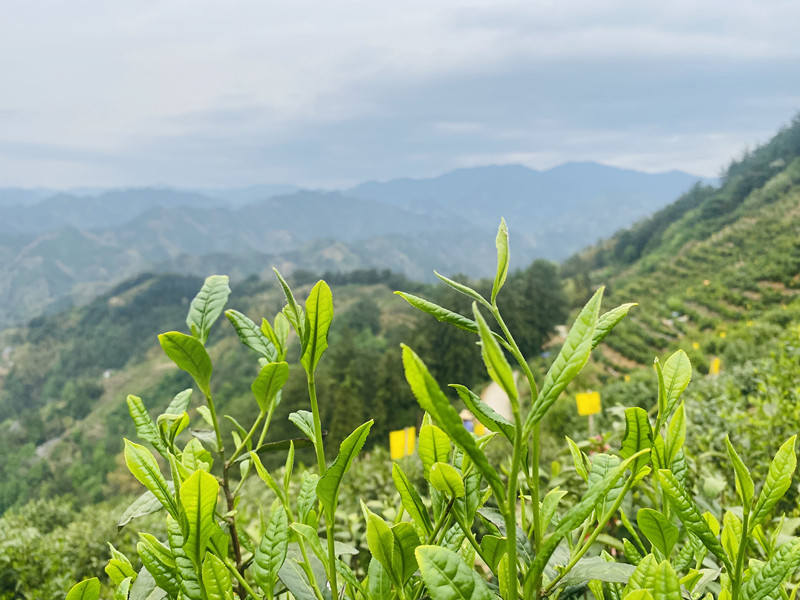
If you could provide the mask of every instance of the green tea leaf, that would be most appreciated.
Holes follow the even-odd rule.
[[[332,293],[328,285],[323,281],[319,281],[312,289],[306,302],[306,327],[307,341],[304,347],[301,362],[308,374],[314,372],[321,357],[328,345],[327,339],[330,326],[334,313]]]
[[[375,599],[389,598],[391,590],[391,579],[388,573],[381,563],[374,557],[370,561],[368,571],[368,588],[370,600]]]
[[[166,355],[180,368],[190,374],[200,389],[206,396],[210,396],[210,379],[212,372],[212,364],[204,346],[195,338],[182,333],[173,331],[161,334],[157,337]]]
[[[276,348],[269,340],[255,323],[243,314],[233,309],[229,309],[224,313],[233,326],[242,344],[249,348],[270,362],[277,362],[278,356]]]
[[[604,288],[601,287],[588,302],[577,317],[556,359],[548,371],[537,399],[525,422],[525,433],[529,432],[533,425],[540,421],[567,385],[582,369],[588,360],[592,347],[592,342]]]
[[[300,410],[289,414],[288,419],[300,429],[309,439],[313,440],[315,436],[314,431],[313,415],[310,411]]]
[[[256,584],[266,593],[268,598],[272,598],[274,588],[278,578],[278,574],[287,556],[289,537],[289,525],[285,509],[279,504],[274,504],[271,510],[265,533],[254,556],[252,572]]]
[[[581,584],[591,580],[613,583],[627,583],[635,568],[631,565],[607,561],[603,558],[599,556],[584,558],[580,559],[562,580],[560,586],[567,587]]]
[[[209,541],[214,530],[214,515],[219,487],[216,478],[202,470],[197,470],[180,486],[181,502],[189,524],[188,534],[184,544],[184,548],[189,558],[199,567],[201,566]]]
[[[168,541],[174,557],[176,570],[179,577],[180,595],[181,599],[192,600],[204,600],[203,595],[203,591],[199,576],[200,568],[194,564],[192,560],[188,555],[184,547],[185,543],[185,539],[177,522],[173,519],[167,519],[167,525]]]
[[[460,556],[454,552],[437,546],[421,546],[416,549],[416,554],[423,580],[432,600],[495,600],[485,583],[472,568],[466,564]]]
[[[588,481],[588,475],[587,460],[583,452],[573,440],[567,436],[565,436],[571,456],[573,460],[574,467],[579,476],[586,481]],[[623,457],[624,458],[629,458],[629,456]]]
[[[128,395],[127,402],[129,413],[136,427],[137,434],[141,439],[150,443],[161,455],[165,457],[170,453],[161,439],[157,428],[150,416],[141,399],[132,395]]]
[[[451,388],[455,389],[458,394],[467,407],[485,428],[491,431],[502,433],[507,439],[513,443],[514,437],[514,425],[502,416],[494,411],[490,406],[485,403],[473,392],[464,386],[457,384],[449,384]]]
[[[607,475],[620,465],[620,459],[615,456],[603,453],[599,453],[592,456],[591,468],[587,480],[589,491],[595,486],[602,483]],[[599,520],[613,504],[621,492],[624,484],[620,478],[609,490],[607,493],[600,497],[596,506],[596,515]]]
[[[694,502],[682,485],[669,470],[660,469],[658,473],[658,480],[671,505],[687,530],[693,533],[702,541],[704,546],[722,562],[728,570],[732,571],[732,565],[721,544],[699,512]]]
[[[230,279],[224,275],[212,275],[206,279],[201,289],[192,301],[190,307],[186,322],[191,332],[202,344],[206,343],[211,327],[221,314],[231,292],[228,284]]]
[[[596,347],[627,314],[631,307],[639,305],[635,303],[627,303],[613,309],[599,316],[596,324],[592,342],[592,350]]]
[[[466,431],[458,414],[433,378],[422,360],[408,346],[403,346],[403,361],[406,377],[417,400],[421,407],[431,415],[440,427],[447,433],[449,437],[461,450],[467,454],[487,481],[495,494],[498,502],[504,502],[505,495],[502,483],[496,471],[489,463],[484,453],[479,447],[470,433]]]
[[[795,434],[780,447],[770,465],[765,482],[761,490],[751,517],[750,526],[751,531],[769,515],[779,501],[789,489],[796,466],[797,461],[795,452],[796,436]]]
[[[505,220],[501,218],[501,221],[496,238],[497,260],[497,270],[492,290],[491,299],[492,304],[495,304],[496,298],[506,279],[508,271],[509,259],[509,238],[507,226]]]
[[[773,598],[780,598],[781,596],[776,594],[780,589],[781,584],[789,579],[800,565],[800,540],[795,539],[782,545],[763,566],[750,576],[745,582],[742,588],[742,600],[767,600]]]
[[[269,363],[262,368],[251,386],[251,390],[258,403],[259,407],[263,412],[267,412],[278,393],[288,379],[289,373],[289,365],[285,362],[279,362],[275,363]]]
[[[639,407],[632,407],[625,410],[626,431],[623,437],[620,454],[623,458],[627,458],[641,450],[651,448],[653,444],[653,432],[646,411]],[[642,457],[636,461],[632,467],[632,473],[637,474],[639,470],[647,465],[647,457]]]
[[[144,447],[125,439],[125,446],[124,455],[127,466],[136,479],[140,481],[167,510],[174,518],[178,519],[178,507],[166,480],[162,474],[152,453]]]
[[[481,356],[490,376],[503,390],[515,406],[518,402],[518,393],[512,370],[500,346],[494,338],[490,329],[475,303],[473,303],[473,311],[478,327],[481,340]]]
[[[623,591],[623,597],[627,598],[630,593],[639,590],[651,590],[654,586],[656,573],[659,563],[651,553],[643,557],[630,577]]]
[[[279,573],[279,578],[289,591],[295,600],[318,600],[308,579],[306,574],[295,560],[286,560]]]
[[[677,575],[668,561],[664,561],[656,568],[654,579],[652,596],[654,600],[682,600],[681,586]]]
[[[625,471],[635,459],[635,454],[621,463],[615,468],[606,474],[601,481],[590,487],[579,503],[573,506],[563,517],[558,524],[553,533],[546,537],[540,551],[534,558],[525,579],[535,578],[542,573],[550,558],[564,538],[568,535],[586,519],[591,515],[600,501],[616,486],[618,481],[623,475]]]
[[[158,586],[173,597],[177,597],[180,590],[175,560],[171,550],[159,542],[154,536],[147,534],[140,534],[142,540],[137,545],[137,551],[144,567],[150,574]]]
[[[233,600],[233,591],[228,570],[223,561],[209,552],[206,551],[202,566],[202,583],[208,600]]]
[[[667,434],[667,439],[665,447],[665,457],[664,455],[665,465],[671,466],[684,444],[686,433],[686,423],[684,405],[682,402],[673,415],[668,427]]]
[[[475,290],[465,285],[450,279],[440,274],[434,270],[434,274],[443,282],[453,289],[464,295],[471,298],[491,310],[492,306],[484,297]]]
[[[667,359],[663,366],[663,376],[666,394],[665,397],[666,402],[664,416],[665,420],[672,411],[678,400],[688,385],[691,379],[692,371],[690,360],[683,350],[678,350]]]
[[[317,500],[316,489],[318,481],[318,475],[311,473],[303,470],[300,489],[297,496],[297,511],[299,522],[306,523],[307,516],[312,509]]]
[[[193,391],[191,387],[178,393],[173,399],[163,414],[181,414],[187,411],[190,403]]]
[[[316,490],[319,499],[329,519],[333,520],[338,502],[339,488],[343,477],[362,448],[365,442],[374,421],[370,420],[357,428],[341,443],[338,455],[333,463],[319,480]]]
[[[134,519],[156,513],[165,506],[155,497],[151,491],[147,490],[129,505],[120,517],[117,524],[118,529],[121,529]],[[171,482],[166,482],[171,494]]]
[[[430,483],[436,489],[451,498],[458,498],[465,495],[465,490],[463,480],[457,470],[449,464],[441,462],[436,462],[431,466],[430,473]]]
[[[361,505],[367,521],[367,526],[366,535],[368,547],[373,557],[381,564],[397,586],[401,585],[399,578],[393,567],[392,559],[394,540],[390,527],[379,517],[370,511],[362,501]]]
[[[420,540],[412,525],[407,522],[400,522],[392,527],[393,545],[392,561],[393,567],[401,581],[401,585],[405,584],[418,568],[418,564],[415,555],[415,551],[420,544]]]
[[[395,486],[400,496],[402,505],[416,523],[425,530],[428,535],[432,532],[433,528],[428,512],[419,494],[408,479],[397,462],[392,463],[392,475]]]
[[[480,544],[483,554],[491,571],[496,574],[500,560],[504,556],[507,549],[507,538],[487,534],[482,537]]]
[[[451,449],[450,439],[444,431],[435,425],[424,425],[420,428],[418,442],[418,452],[421,459],[425,478],[429,480],[430,476],[430,469],[433,464],[437,462],[447,462],[449,458]]]
[[[304,333],[305,321],[303,312],[294,297],[290,288],[278,270],[273,267],[273,270],[284,292],[287,302],[287,306],[284,310],[285,315],[292,325],[301,341],[305,339],[305,331]]]
[[[89,579],[84,580],[73,586],[68,593],[65,600],[99,600],[101,586],[98,578],[94,577]]]
[[[654,547],[660,551],[663,557],[668,558],[679,538],[679,529],[674,525],[662,514],[650,508],[644,508],[639,510],[637,517],[637,523],[641,531]]]
[[[725,441],[727,451],[733,465],[735,473],[735,483],[736,491],[742,501],[744,513],[749,514],[752,504],[754,496],[754,483],[748,470],[731,443],[729,438],[726,434]]]
[[[413,307],[434,317],[439,321],[451,324],[463,330],[474,333],[478,333],[478,326],[474,321],[458,313],[452,311],[422,298],[404,292],[396,291],[394,293],[404,299]]]

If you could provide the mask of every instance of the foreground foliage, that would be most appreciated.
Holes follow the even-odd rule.
[[[739,504],[728,508],[702,506],[694,497],[685,448],[687,425],[683,394],[693,374],[688,357],[681,350],[655,366],[658,391],[652,414],[637,406],[624,410],[625,432],[615,453],[608,447],[587,455],[578,443],[566,438],[572,465],[566,473],[548,473],[540,466],[542,419],[589,359],[590,353],[628,313],[630,303],[602,313],[602,288],[585,304],[540,386],[496,303],[508,275],[508,231],[502,222],[497,237],[498,269],[491,292],[485,296],[462,284],[440,276],[449,287],[473,300],[471,315],[457,313],[406,292],[399,295],[418,309],[477,336],[488,375],[509,395],[513,416],[510,421],[496,413],[465,385],[450,386],[490,433],[479,438],[465,429],[458,413],[421,358],[408,346],[401,351],[406,378],[425,416],[418,436],[424,483],[418,486],[396,462],[391,473],[400,501],[393,514],[379,514],[361,502],[369,558],[359,561],[358,549],[342,542],[340,499],[342,484],[370,433],[372,421],[361,424],[341,442],[334,461],[328,461],[314,374],[327,348],[334,303],[326,282],[317,282],[302,306],[276,270],[287,304],[274,320],[257,325],[236,309],[224,312],[243,344],[254,352],[260,368],[251,388],[259,413],[248,428],[229,415],[218,416],[212,388],[212,363],[205,346],[211,327],[223,312],[230,291],[226,277],[211,276],[192,303],[186,323],[191,335],[173,331],[158,336],[165,354],[192,377],[204,400],[197,410],[210,429],[192,430],[189,442],[179,435],[188,427],[192,390],[181,391],[163,414],[153,421],[139,398],[130,395],[128,405],[140,439],[154,449],[126,440],[125,458],[130,471],[148,490],[128,510],[123,522],[163,509],[166,513],[166,537],[142,534],[135,559],[115,549],[105,571],[116,586],[115,598],[159,598],[202,600],[290,597],[303,600],[396,598],[406,600],[569,598],[591,591],[595,598],[671,600],[686,596],[736,600],[786,597],[800,562],[800,540],[772,512],[790,487],[796,463],[794,435],[778,449],[762,482],[755,482],[730,440],[725,442]],[[310,406],[288,416],[303,436],[281,442],[267,441],[268,430],[289,374],[290,331],[297,337]],[[256,536],[242,520],[248,501],[246,480],[256,474],[276,498],[264,511]],[[293,477],[296,447],[313,447],[317,467]],[[66,599],[97,599],[101,593],[99,580],[92,578],[75,585]],[[260,457],[277,450],[287,454],[282,478],[266,469]],[[523,373],[528,393],[520,395],[511,363]],[[222,434],[222,418],[235,424],[231,441]],[[498,454],[510,456],[500,467],[489,458]]]

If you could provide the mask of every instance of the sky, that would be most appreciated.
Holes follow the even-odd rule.
[[[555,0],[518,2],[454,0],[322,0],[138,0],[132,3],[103,0],[12,0],[5,3],[0,26],[0,186],[47,187],[157,185],[207,187],[283,183],[322,188],[342,187],[366,180],[433,176],[456,168],[495,164],[521,164],[540,170],[571,161],[590,161],[651,172],[678,170],[713,177],[745,149],[765,142],[800,111],[800,2]]]

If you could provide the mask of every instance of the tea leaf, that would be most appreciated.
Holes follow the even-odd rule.
[[[490,406],[485,403],[473,392],[464,386],[457,384],[449,384],[451,388],[455,389],[458,394],[467,407],[484,427],[490,431],[502,433],[507,439],[513,443],[514,437],[514,425],[502,416],[494,411]]]
[[[209,552],[206,552],[202,567],[202,583],[208,600],[233,600],[233,591],[230,579],[230,575],[223,561]]]
[[[471,567],[466,564],[458,554],[444,548],[429,545],[417,547],[416,554],[422,576],[432,600],[495,600],[485,583]]]
[[[686,437],[686,423],[684,405],[682,402],[673,415],[668,427],[664,458],[665,465],[671,466],[673,462],[682,448]]]
[[[304,346],[301,362],[308,373],[314,372],[321,357],[328,345],[327,339],[330,326],[334,314],[332,293],[328,285],[323,281],[319,281],[312,289],[306,302],[306,333],[307,341]]]
[[[126,525],[136,518],[153,514],[161,510],[164,506],[154,495],[151,491],[147,490],[129,505],[120,517],[117,524],[118,529],[122,529]],[[171,482],[167,482],[168,487],[171,492]]]
[[[437,462],[447,462],[449,458],[451,449],[450,439],[444,431],[435,425],[424,425],[420,428],[418,443],[418,452],[422,462],[424,475],[426,479],[430,479],[430,470],[432,465]]]
[[[392,527],[393,544],[392,563],[403,586],[419,567],[415,556],[415,551],[420,544],[419,538],[412,525],[407,522],[400,522]]]
[[[444,430],[455,444],[470,457],[489,484],[499,502],[506,501],[502,483],[496,471],[489,463],[483,451],[479,448],[471,434],[464,428],[460,417],[429,372],[421,359],[407,346],[403,345],[403,361],[406,377],[418,402],[423,409],[431,414],[434,419]]]
[[[437,462],[432,465],[430,471],[430,482],[433,487],[439,491],[445,494],[450,498],[458,498],[464,496],[465,492],[464,484],[461,476],[456,469],[447,463]]]
[[[200,568],[195,566],[189,556],[188,556],[184,547],[185,539],[178,524],[175,520],[168,519],[167,529],[169,544],[175,559],[175,564],[180,587],[180,597],[189,600],[203,600],[203,591],[198,573]]]
[[[508,271],[509,257],[509,238],[507,226],[505,220],[501,218],[501,221],[496,238],[497,260],[497,269],[491,296],[491,304],[495,304],[496,298],[506,279]]]
[[[279,578],[296,600],[317,600],[314,590],[308,580],[306,575],[296,561],[292,559],[285,561],[279,572]]]
[[[658,567],[658,563],[653,554],[649,554],[643,557],[630,577],[623,591],[623,597],[627,598],[629,593],[637,590],[652,589],[654,585],[656,571]]]
[[[588,481],[588,476],[587,461],[584,454],[573,440],[567,436],[566,439],[571,456],[573,461],[574,467],[579,476],[586,481]],[[622,458],[629,458],[629,456],[625,456]]]
[[[318,475],[304,471],[302,475],[302,480],[299,492],[297,498],[297,510],[300,523],[306,523],[306,519],[309,513],[312,509],[317,499],[316,488],[318,481]]]
[[[186,321],[188,328],[192,333],[203,345],[207,341],[210,329],[214,322],[219,318],[231,292],[229,285],[229,277],[224,275],[212,275],[206,279],[201,289],[192,301]]]
[[[596,348],[599,344],[611,331],[627,314],[631,307],[639,305],[635,303],[627,303],[613,309],[599,316],[596,324],[592,342],[592,349]]]
[[[456,313],[434,303],[414,295],[398,291],[393,292],[404,299],[413,307],[434,317],[441,322],[449,323],[461,329],[474,333],[478,333],[478,326],[474,321],[458,313]]]
[[[129,413],[135,425],[138,436],[143,440],[151,443],[156,450],[163,456],[167,456],[169,452],[162,440],[155,425],[150,416],[141,399],[132,395],[128,395],[127,402]]]
[[[193,390],[189,388],[178,393],[173,399],[163,414],[181,414],[187,411],[190,403]]]
[[[171,596],[176,597],[180,589],[178,583],[175,559],[171,551],[150,534],[140,534],[142,540],[137,545],[137,551],[144,567],[150,573],[157,585]]]
[[[174,518],[178,519],[178,508],[173,497],[172,492],[160,470],[156,461],[151,452],[144,447],[125,439],[124,455],[127,466],[136,479],[140,481],[167,510]]]
[[[428,512],[419,494],[408,479],[397,462],[392,464],[392,475],[395,486],[400,496],[402,505],[414,521],[425,530],[426,534],[431,534],[433,527]]]
[[[742,589],[742,600],[766,600],[773,597],[777,598],[781,596],[774,594],[780,590],[781,584],[789,578],[797,569],[800,564],[800,540],[784,543],[763,566],[749,577],[745,582]]]
[[[195,338],[182,333],[173,331],[161,334],[158,337],[160,344],[167,355],[178,367],[190,374],[200,389],[206,396],[210,396],[210,379],[212,372],[212,364],[204,346]]]
[[[279,504],[274,504],[271,510],[266,529],[254,556],[252,573],[253,577],[260,588],[267,594],[268,598],[272,598],[279,572],[286,558],[288,550],[289,534],[288,519],[284,508]]]
[[[89,579],[84,580],[73,586],[68,593],[65,600],[99,600],[101,586],[98,578],[94,577]]]
[[[289,365],[285,362],[278,362],[276,363],[269,363],[262,368],[251,386],[251,390],[258,404],[261,411],[267,412],[278,393],[288,379],[289,373]]]
[[[733,465],[735,473],[735,483],[736,491],[742,501],[744,513],[749,514],[752,505],[754,494],[754,483],[748,470],[731,443],[727,435],[725,439],[726,448]]]
[[[480,303],[487,308],[491,310],[492,306],[482,295],[475,290],[465,285],[450,279],[440,274],[434,270],[434,274],[443,282],[453,289],[467,296]]]
[[[373,557],[370,561],[368,571],[368,585],[369,597],[377,599],[382,598],[389,598],[391,589],[391,580],[389,574],[379,561]]]
[[[269,340],[255,323],[243,314],[233,309],[225,310],[225,315],[234,327],[241,343],[266,359],[270,362],[276,362],[278,357],[277,351],[275,347]]]
[[[290,288],[278,270],[273,267],[273,270],[284,292],[287,302],[287,306],[284,310],[285,315],[292,325],[302,343],[305,339],[304,328],[305,324],[303,312],[294,297]]]
[[[478,309],[477,304],[473,303],[473,311],[478,327],[481,340],[481,356],[490,376],[504,391],[514,405],[518,404],[518,394],[512,370],[501,348],[494,338],[488,325]]]
[[[639,407],[633,407],[625,409],[625,414],[626,428],[621,447],[620,454],[623,458],[627,458],[641,450],[651,448],[653,444],[653,432],[646,411]],[[647,457],[639,457],[632,467],[632,473],[637,474],[641,468],[647,465]]]
[[[750,526],[751,531],[766,518],[790,487],[797,461],[795,452],[796,436],[795,434],[780,447],[771,463],[763,486],[761,490],[752,515]]]
[[[556,359],[548,371],[538,397],[531,411],[526,419],[525,428],[526,434],[538,422],[540,421],[567,385],[582,369],[588,360],[592,347],[592,343],[600,305],[604,288],[601,287],[588,302],[577,317]]]
[[[656,569],[654,578],[652,595],[654,600],[682,600],[681,586],[678,578],[674,570],[668,561],[663,561]]]
[[[652,544],[654,548],[658,549],[665,558],[669,557],[679,537],[679,530],[662,514],[650,508],[644,508],[639,510],[637,517],[637,523],[641,531]]]
[[[658,478],[662,488],[678,516],[688,531],[692,532],[702,541],[704,546],[716,556],[725,566],[728,570],[732,571],[732,565],[721,544],[699,512],[694,502],[683,487],[669,470],[660,469],[658,473]]]
[[[665,407],[664,418],[666,419],[691,380],[692,370],[690,361],[684,350],[679,350],[668,358],[663,367],[663,376],[665,388],[665,398],[666,402]]]
[[[338,455],[333,463],[319,480],[316,489],[317,495],[329,519],[333,520],[338,501],[339,488],[342,478],[362,448],[365,442],[374,421],[370,420],[357,428],[341,443]]]
[[[194,564],[200,567],[215,525],[214,516],[219,486],[217,480],[211,475],[205,471],[197,470],[180,486],[181,502],[189,524],[188,533],[183,547]]]

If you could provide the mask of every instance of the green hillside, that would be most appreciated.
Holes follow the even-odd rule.
[[[563,269],[574,293],[581,296],[589,286],[604,283],[609,287],[609,303],[634,300],[641,305],[610,339],[602,360],[615,372],[625,372],[651,362],[654,356],[682,346],[702,370],[707,368],[709,355],[719,355],[738,362],[748,357],[740,355],[746,340],[767,339],[779,328],[800,317],[800,132],[799,119],[769,142],[729,166],[719,188],[698,186],[653,217],[568,260]]]

